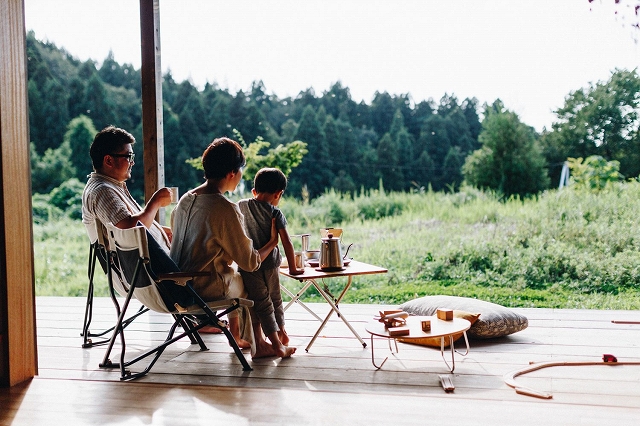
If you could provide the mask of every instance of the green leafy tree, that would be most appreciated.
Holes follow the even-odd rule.
[[[64,142],[56,149],[48,148],[41,157],[37,152],[34,144],[30,143],[30,154],[32,185],[32,193],[48,194],[52,189],[58,186],[63,182],[75,176],[76,171],[71,161],[71,149],[68,142]]]
[[[413,137],[404,126],[396,135],[396,145],[398,148],[398,166],[402,172],[404,181],[401,189],[406,189],[410,187],[415,178],[413,163],[415,162],[414,145],[415,143]]]
[[[66,127],[70,119],[68,114],[67,103],[67,96],[64,87],[56,80],[52,79],[45,84],[42,116],[44,121],[43,126],[40,127],[39,140],[35,141],[39,153],[41,153],[49,149],[58,147],[62,142]]]
[[[386,92],[381,93],[379,92],[375,92],[373,101],[372,101],[370,109],[371,113],[371,120],[373,128],[379,135],[383,135],[389,131],[395,114],[396,110],[392,97]]]
[[[233,128],[232,127],[229,112],[230,102],[230,96],[226,95],[216,96],[214,104],[210,110],[208,117],[208,121],[210,124],[210,131],[208,139],[210,142],[217,137],[221,137],[226,136],[231,137]]]
[[[306,143],[309,151],[308,155],[303,159],[301,166],[292,173],[291,177],[292,193],[297,194],[301,193],[302,187],[306,186],[311,198],[319,196],[326,188],[330,187],[333,177],[330,167],[330,161],[329,152],[323,131],[314,111],[313,107],[309,105],[305,108],[299,123],[295,139]]]
[[[459,146],[452,146],[445,157],[443,167],[447,175],[447,186],[453,190],[454,189],[459,188],[463,180],[462,169],[464,163],[465,157]]]
[[[77,72],[77,76],[84,81],[89,81],[92,77],[96,76],[98,72],[96,66],[96,61],[89,59],[80,65]]]
[[[29,111],[29,132],[30,141],[41,141],[42,138],[41,133],[41,124],[44,120],[43,114],[44,112],[44,103],[43,98],[35,82],[29,80],[28,85]]]
[[[482,147],[467,158],[463,168],[463,174],[468,183],[477,187],[496,190],[506,197],[514,195],[523,196],[533,195],[547,188],[549,182],[546,172],[544,158],[536,141],[533,130],[521,122],[515,113],[505,110],[502,104],[498,99],[492,106],[487,108],[482,131],[479,137]]]
[[[568,158],[569,169],[571,170],[571,182],[574,187],[581,189],[585,189],[596,192],[602,190],[613,183],[619,181],[622,177],[619,171],[619,162],[615,161],[608,161],[600,156],[590,156],[584,160],[581,158]]]
[[[466,98],[463,102],[461,108],[464,116],[467,122],[468,127],[470,135],[473,141],[472,151],[479,148],[478,138],[481,131],[482,127],[478,114],[478,100],[475,98]]]
[[[82,114],[86,114],[87,108],[85,104],[85,90],[86,92],[85,82],[77,77],[73,77],[70,82],[68,89],[69,96],[67,101],[68,103],[69,117],[76,117]]]
[[[334,176],[343,167],[345,150],[344,143],[333,116],[328,115],[324,122],[323,130],[329,153],[329,156],[331,160],[331,169]]]
[[[266,121],[265,117],[255,103],[251,102],[248,105],[245,110],[245,114],[242,120],[242,128],[243,135],[247,135],[250,140],[255,140],[259,137],[267,134]]]
[[[412,164],[412,185],[418,188],[426,188],[433,179],[433,173],[435,169],[434,163],[427,151],[423,151],[419,156]]]
[[[420,137],[420,133],[426,121],[434,112],[433,101],[429,100],[430,101],[422,101],[417,103],[413,109],[412,114],[412,119],[406,123],[407,128],[410,133],[416,141]]]
[[[354,194],[357,189],[355,183],[349,174],[347,174],[344,170],[340,170],[334,179],[332,183],[333,188],[340,193],[347,194]]]
[[[399,151],[396,142],[389,133],[385,133],[379,142],[376,150],[377,158],[377,167],[380,177],[384,183],[385,188],[398,191],[402,190],[404,185],[404,177],[398,163],[399,155]]]
[[[247,181],[252,181],[259,170],[265,167],[274,167],[280,169],[286,176],[290,175],[293,170],[298,167],[307,153],[307,144],[301,141],[294,141],[285,145],[280,144],[275,147],[271,147],[271,143],[260,138],[247,145],[241,133],[234,129],[232,137],[242,145],[246,160],[246,164],[243,175],[243,179]],[[186,161],[196,170],[203,170],[201,158],[193,158]]]
[[[421,132],[417,145],[418,149],[414,151],[416,156],[426,152],[431,160],[434,168],[430,174],[430,182],[435,190],[439,190],[444,189],[447,182],[444,167],[444,160],[452,145],[450,138],[447,119],[440,114],[432,114],[426,121]]]
[[[270,143],[259,138],[246,147],[245,151],[247,162],[243,178],[251,182],[256,174],[261,168],[268,167],[274,167],[280,169],[287,177],[297,167],[299,166],[307,152],[307,144],[301,141],[294,141],[285,145],[279,144],[274,148],[270,148]]]
[[[282,124],[281,129],[282,138],[284,142],[293,141],[298,130],[298,124],[294,120],[290,118]]]
[[[102,81],[113,86],[123,86],[124,81],[123,78],[123,74],[121,70],[121,66],[114,58],[113,52],[114,51],[110,50],[107,56],[104,60],[99,70],[98,69],[98,74]]]
[[[346,87],[344,87],[340,81],[338,81],[332,85],[328,91],[324,92],[322,99],[322,104],[328,113],[336,119],[349,122],[356,113],[356,104],[351,97],[350,90]]]
[[[194,150],[189,149],[183,135],[178,116],[171,110],[165,102],[164,107],[164,126],[163,124],[165,147],[165,181],[168,186],[175,186],[186,189],[196,187],[202,180],[203,175],[188,164],[188,160],[195,156],[199,162],[206,143],[199,144],[199,153]]]
[[[115,123],[115,117],[113,109],[113,105],[110,99],[107,91],[103,83],[96,72],[89,79],[86,86],[85,91],[84,103],[86,108],[86,115],[90,117],[96,127],[100,129]]]
[[[88,174],[92,172],[93,168],[89,152],[91,144],[97,132],[90,118],[84,115],[80,115],[69,122],[68,129],[64,137],[64,143],[68,143],[71,153],[70,157],[76,172],[75,177],[81,181],[85,181]]]
[[[568,157],[585,158],[595,155],[600,156],[610,161],[614,160],[620,162],[620,172],[626,176],[638,176],[640,172],[640,139],[638,135],[640,128],[639,112],[640,104],[640,78],[636,71],[614,70],[608,82],[599,82],[573,92],[566,97],[564,106],[556,111],[558,121],[552,124],[552,131],[543,135],[542,142],[545,155],[549,164],[562,164]],[[556,171],[554,178],[558,175],[560,171]]]
[[[360,166],[357,170],[357,180],[360,184],[360,185],[366,189],[371,189],[379,187],[379,173],[374,172],[378,170],[378,156],[375,148],[369,142],[365,147],[361,149],[359,163]]]
[[[70,178],[62,183],[51,191],[49,195],[49,199],[51,204],[66,213],[66,215],[74,219],[78,220],[82,218],[82,195],[85,184],[76,178]]]
[[[139,97],[133,89],[122,87],[111,87],[109,90],[109,96],[113,105],[114,120],[118,123],[118,126],[127,129],[131,129],[140,125],[142,117],[141,105]]]

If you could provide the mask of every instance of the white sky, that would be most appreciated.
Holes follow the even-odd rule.
[[[475,97],[482,103],[502,99],[507,108],[519,114],[522,121],[540,130],[554,120],[553,110],[562,106],[566,95],[593,82],[606,81],[615,68],[632,70],[640,65],[640,45],[633,40],[640,32],[634,32],[614,10],[614,0],[540,0],[160,0],[162,65],[164,71],[170,69],[176,81],[190,80],[200,88],[208,81],[234,92],[249,89],[252,81],[262,79],[268,91],[283,99],[313,86],[318,97],[337,80],[349,88],[353,99],[370,103],[376,91],[410,95],[415,102],[431,98],[437,101],[446,93],[455,95],[461,101],[467,97]],[[37,39],[53,42],[81,60],[94,59],[100,64],[111,49],[117,62],[140,65],[139,0],[25,0],[27,30],[34,30]],[[632,0],[621,0],[624,6]]]

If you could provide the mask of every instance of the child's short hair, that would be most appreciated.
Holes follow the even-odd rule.
[[[259,193],[268,193],[272,194],[282,190],[283,192],[287,186],[287,179],[283,172],[276,168],[262,168],[256,173],[254,180],[254,189]]]

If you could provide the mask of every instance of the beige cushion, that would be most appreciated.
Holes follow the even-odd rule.
[[[403,339],[401,336],[396,339],[401,342],[441,348],[441,337],[434,337],[415,339]],[[470,322],[472,326],[479,318],[480,314],[477,314],[459,310],[453,310],[454,317],[466,319]],[[458,333],[452,335],[454,343],[463,336],[462,332]],[[450,344],[450,339],[445,337],[444,342],[444,348],[448,347]]]
[[[526,317],[507,308],[497,304],[476,299],[464,297],[450,296],[426,296],[403,303],[400,307],[405,312],[416,315],[435,315],[438,308],[445,308],[470,312],[479,313],[480,316],[467,332],[468,337],[480,339],[492,338],[505,336],[525,329],[528,325],[528,321]]]

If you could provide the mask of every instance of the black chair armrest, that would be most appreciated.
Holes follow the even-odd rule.
[[[211,272],[201,271],[194,271],[192,272],[171,272],[156,274],[156,277],[158,281],[170,280],[176,282],[176,284],[183,286],[189,281],[196,277],[202,277],[211,276]]]

